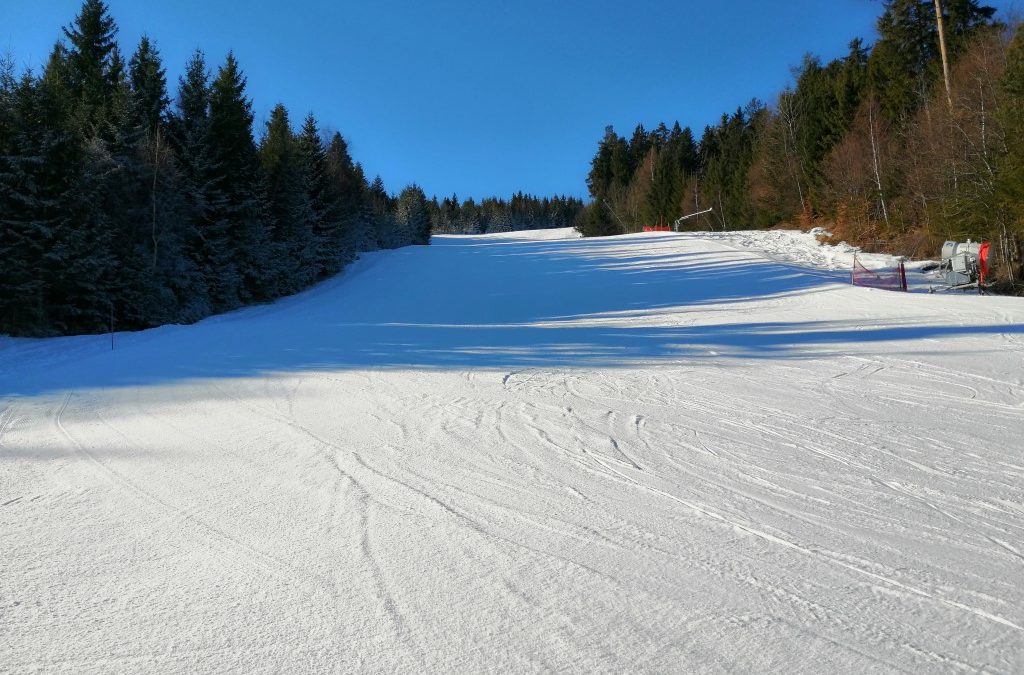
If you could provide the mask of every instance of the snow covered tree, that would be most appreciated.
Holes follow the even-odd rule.
[[[399,229],[401,245],[425,245],[430,243],[430,220],[426,196],[421,188],[416,184],[406,187],[400,194],[396,206],[396,221]]]
[[[317,253],[318,243],[314,230],[317,220],[309,190],[314,168],[309,165],[292,130],[286,108],[279,103],[272,111],[259,152],[266,179],[268,212],[273,224],[277,278],[275,285],[277,293],[292,293],[305,287],[320,276],[320,264]]]
[[[253,117],[251,101],[245,95],[246,81],[233,54],[229,53],[211,86],[209,134],[211,154],[216,167],[214,186],[221,198],[209,207],[216,229],[226,232],[230,238],[230,256],[234,261],[239,281],[237,288],[224,288],[218,304],[221,309],[275,297],[279,290],[274,286],[279,278],[270,227],[267,222],[263,180],[257,148],[253,135]]]

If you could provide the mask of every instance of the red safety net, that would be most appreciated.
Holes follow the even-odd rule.
[[[662,226],[645,226],[643,229],[644,232],[671,232],[671,227],[667,225]]]
[[[854,256],[851,280],[854,285],[897,291],[907,291],[907,285],[904,262],[900,261],[895,269],[869,270],[861,264],[858,258]]]

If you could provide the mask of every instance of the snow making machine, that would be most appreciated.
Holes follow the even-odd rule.
[[[977,288],[983,293],[989,266],[989,243],[968,241],[966,242],[948,241],[943,245],[939,273],[945,284],[944,288],[951,290],[957,290]]]

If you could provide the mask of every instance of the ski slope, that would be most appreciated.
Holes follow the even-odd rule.
[[[903,672],[1024,672],[1024,300],[1010,298],[895,293],[849,286],[844,253],[796,233],[654,234],[583,240],[561,230],[500,236],[437,237],[432,246],[369,254],[342,276],[287,300],[179,327],[110,335],[0,342],[0,672]]]

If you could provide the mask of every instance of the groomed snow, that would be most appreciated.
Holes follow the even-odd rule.
[[[297,297],[201,322],[131,334],[105,336],[0,342],[0,672],[93,672],[769,672],[1024,672],[1024,301],[1010,298],[896,293],[848,286],[847,252],[794,233],[652,234],[580,241],[569,230],[514,235],[436,238],[434,245],[368,255],[347,273]]]

